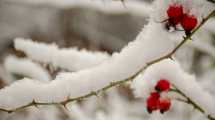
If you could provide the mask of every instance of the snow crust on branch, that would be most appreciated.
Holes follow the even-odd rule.
[[[15,46],[16,49],[25,52],[26,55],[32,59],[36,61],[44,63],[54,65],[52,66],[57,67],[71,71],[77,71],[83,69],[92,67],[100,64],[104,61],[110,58],[110,57],[111,56],[104,52],[91,52],[84,49],[83,50],[79,50],[76,48],[60,48],[55,44],[46,44],[34,42],[28,39],[17,38],[14,42]]]
[[[35,63],[30,60],[26,58],[18,58],[14,56],[10,56],[6,57],[6,58],[4,62],[4,67],[8,73],[9,72],[11,74],[16,74],[21,75],[25,77],[28,77],[42,81],[49,81],[51,78],[48,72],[48,71],[43,68],[39,64]]]
[[[154,87],[159,79],[166,79],[170,81],[170,83],[175,85],[178,89],[182,91],[199,105],[205,110],[206,114],[214,114],[215,108],[215,100],[214,102],[215,97],[208,93],[198,81],[197,83],[195,76],[189,74],[184,71],[183,70],[178,62],[170,59],[166,59],[158,63],[156,63],[152,65],[145,70],[143,74],[141,74],[136,78],[132,84],[132,88],[134,89],[134,92],[137,97],[141,97],[145,99],[154,89]]]
[[[33,101],[34,100],[38,102],[58,102],[64,100],[69,96],[73,98],[86,94],[99,89],[107,85],[111,82],[124,79],[134,74],[140,69],[145,66],[147,62],[148,62],[164,55],[172,50],[173,46],[172,42],[168,40],[168,35],[169,33],[164,30],[162,25],[151,20],[149,23],[137,37],[135,41],[128,44],[120,53],[116,53],[108,60],[104,62],[99,66],[83,70],[73,73],[61,73],[57,75],[56,79],[47,84],[31,80],[26,78],[15,83],[5,88],[0,91],[0,107],[7,108],[13,108],[21,106]],[[159,37],[154,34],[159,34]]]
[[[146,65],[149,62],[155,59],[163,56],[170,52],[173,48],[173,43],[170,39],[170,33],[164,30],[162,23],[154,23],[154,17],[151,17],[147,26],[144,27],[144,28],[133,42],[129,43],[120,53],[116,53],[111,56],[111,58],[105,61],[98,66],[81,70],[77,72],[72,73],[66,72],[58,74],[56,78],[52,81],[48,83],[44,83],[30,79],[26,78],[0,90],[0,108],[4,108],[11,109],[25,105],[34,101],[41,103],[46,102],[50,103],[55,102],[59,102],[65,100],[69,97],[74,98],[87,94],[91,92],[102,88],[112,82],[122,80],[127,78],[131,76]],[[214,109],[214,99],[208,94],[202,90],[201,86],[196,82],[194,77],[187,74],[183,72],[180,68],[178,64],[172,64],[175,62],[170,62],[167,60],[169,62],[157,66],[157,64],[149,68],[145,77],[149,79],[157,77],[163,73],[164,75],[168,75],[169,79],[177,79],[172,81],[175,85],[179,85],[179,89],[183,91],[206,109],[208,113],[213,113]],[[155,11],[163,12],[159,14],[164,16],[164,12],[158,10],[166,8],[161,4],[155,4],[158,8],[155,9]],[[192,5],[197,5],[196,2],[197,1],[204,7],[205,0],[203,3],[199,0],[194,0]],[[47,50],[48,54],[47,53],[46,59],[51,55],[52,51]],[[164,1],[157,0],[156,2],[159,3],[164,2]],[[154,68],[159,69],[159,72],[155,72]],[[45,50],[41,49],[40,54],[42,54]],[[26,44],[20,48],[28,46]],[[57,51],[55,46],[53,50]],[[180,39],[183,37],[179,34]],[[177,74],[179,78],[175,78]],[[191,88],[195,89],[195,93]],[[201,9],[197,6],[196,9]],[[204,12],[205,15],[209,12]],[[167,68],[171,71],[166,71]],[[140,86],[144,83],[140,83],[139,86]],[[183,82],[180,82],[182,78]],[[187,82],[188,80],[193,82]],[[187,0],[181,0],[184,1],[189,1]],[[163,5],[168,5],[167,3]],[[183,76],[179,76],[180,74]],[[206,98],[208,99],[201,99]]]

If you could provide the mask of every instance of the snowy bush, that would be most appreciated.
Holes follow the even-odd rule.
[[[126,46],[119,52],[115,52],[111,55],[105,52],[96,52],[72,47],[70,48],[61,48],[56,44],[51,44],[35,42],[29,39],[19,38],[14,39],[14,46],[16,50],[24,53],[27,58],[20,58],[11,55],[6,57],[3,64],[1,73],[6,73],[4,77],[6,84],[10,84],[0,90],[0,108],[2,119],[26,119],[31,120],[37,119],[48,120],[58,120],[60,115],[72,120],[117,120],[121,119],[125,120],[160,119],[173,119],[177,120],[186,119],[194,120],[203,119],[215,120],[215,106],[214,73],[214,69],[209,68],[210,64],[214,64],[215,54],[215,50],[212,39],[215,32],[215,19],[211,17],[215,16],[215,5],[213,0],[156,0],[151,3],[145,3],[118,1],[104,1],[111,8],[102,7],[102,1],[91,1],[81,0],[77,3],[75,0],[58,2],[59,1],[31,1],[19,0],[27,4],[46,4],[60,7],[77,6],[88,7],[105,12],[114,13],[130,12],[131,14],[143,16],[147,18],[147,23],[140,32],[135,39]],[[203,66],[203,72],[200,74],[189,71],[195,66],[194,59],[195,49],[209,55],[199,63]],[[119,93],[123,86],[128,89],[126,92],[130,91],[131,100]],[[22,110],[26,110],[29,113],[24,117],[17,112],[26,112]],[[8,113],[14,113],[10,118]],[[17,81],[18,77],[23,77]]]

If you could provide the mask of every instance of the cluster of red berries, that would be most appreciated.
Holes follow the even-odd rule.
[[[160,110],[161,113],[163,113],[169,110],[170,106],[171,106],[171,102],[169,97],[165,96],[167,97],[161,97],[160,93],[161,94],[163,92],[168,92],[170,88],[170,84],[168,80],[162,79],[158,81],[155,87],[155,91],[150,93],[150,96],[148,97],[146,103],[147,101],[147,110],[150,114],[151,113],[156,110]]]
[[[170,5],[166,12],[167,12],[168,18],[166,21],[168,21],[167,24],[168,29],[170,26],[175,28],[176,30],[176,27],[179,23],[182,26],[187,36],[188,35],[189,35],[192,30],[196,27],[197,23],[198,22],[196,17],[195,16],[188,13],[184,13],[183,6],[179,4],[173,3],[175,4]]]

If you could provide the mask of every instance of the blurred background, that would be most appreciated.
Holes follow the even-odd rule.
[[[77,46],[87,48],[93,50],[106,50],[110,52],[119,50],[129,41],[134,39],[143,26],[145,22],[144,16],[139,16],[131,13],[124,8],[123,4],[119,2],[117,6],[113,6],[109,5],[111,0],[92,1],[87,7],[88,2],[67,3],[69,5],[58,5],[58,2],[52,4],[38,1],[39,2],[35,2],[30,0],[1,0],[0,5],[0,33],[1,45],[0,52],[4,53],[7,48],[12,44],[12,40],[16,37],[30,38],[34,40],[46,42],[54,42],[63,47]],[[102,9],[102,4],[105,10],[101,9],[95,6],[100,6]],[[119,11],[116,7],[120,7]]]
[[[20,37],[25,38],[29,38],[35,41],[38,41],[46,43],[55,43],[62,48],[74,47],[83,48],[93,51],[105,51],[111,54],[112,52],[118,51],[130,41],[134,40],[143,27],[147,22],[148,15],[147,11],[141,11],[149,8],[144,8],[148,5],[149,7],[152,0],[125,0],[124,2],[118,1],[117,5],[112,5],[110,0],[101,0],[99,1],[93,0],[86,2],[83,0],[61,0],[4,0],[0,0],[0,74],[0,86],[2,87],[6,85],[5,81],[7,72],[4,68],[3,65],[5,57],[11,54],[21,57],[25,55],[14,50],[13,43],[14,38]],[[149,117],[144,109],[144,104],[139,100],[134,100],[131,90],[126,86],[121,86],[107,94],[103,96],[111,96],[112,99],[103,99],[98,102],[98,98],[91,98],[86,102],[81,102],[73,106],[73,112],[69,113],[61,107],[48,107],[39,109],[33,108],[23,110],[16,113],[9,114],[0,112],[0,120],[81,120],[117,120],[121,119],[126,120],[139,120],[143,118],[149,119]],[[206,49],[208,47],[200,44],[186,47],[182,50],[184,54],[178,56],[187,70],[200,76],[200,81],[203,79],[215,79],[215,50],[215,31],[212,31],[214,26],[208,25],[203,32],[207,32],[204,36],[206,45],[209,45],[210,50]],[[196,119],[184,113],[185,108],[180,107],[171,112],[179,111],[183,114],[181,119]],[[169,120],[175,118],[173,114],[167,114]],[[124,110],[124,106],[130,107],[131,110]],[[192,51],[188,55],[187,51]],[[214,93],[215,89],[210,91]],[[110,111],[115,108],[114,112]],[[191,111],[190,109],[186,111]]]

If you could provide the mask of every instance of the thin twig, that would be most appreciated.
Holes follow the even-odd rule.
[[[119,81],[113,82],[112,82],[108,85],[98,90],[94,91],[91,92],[85,95],[79,97],[73,98],[72,99],[69,95],[66,100],[59,102],[41,103],[34,100],[30,103],[20,107],[18,107],[14,109],[10,109],[0,108],[0,111],[8,112],[9,113],[17,111],[28,107],[33,106],[37,107],[38,106],[55,105],[59,105],[59,104],[64,106],[65,108],[67,103],[68,104],[70,102],[83,100],[84,99],[93,96],[98,96],[99,93],[104,92],[111,88],[125,83],[130,81],[130,82],[138,75],[142,72],[148,67],[151,65],[156,63],[160,61],[168,58],[172,58],[173,54],[187,42],[205,23],[207,20],[215,14],[215,10],[213,10],[206,18],[202,20],[202,21],[188,36],[184,37],[183,38],[183,39],[172,51],[167,54],[163,56],[153,60],[147,63],[143,68],[138,71],[133,75],[125,79]],[[212,119],[211,119],[209,120],[214,120]]]
[[[184,101],[176,99],[177,100],[181,102],[183,102],[193,106],[194,108],[201,112],[201,113],[206,115],[209,120],[215,120],[215,118],[205,112],[205,110],[193,100],[189,97],[183,92],[179,89],[176,87],[177,86],[172,84],[174,88],[175,89],[171,91],[174,92],[175,92],[179,94],[185,98],[187,100],[182,100]]]

